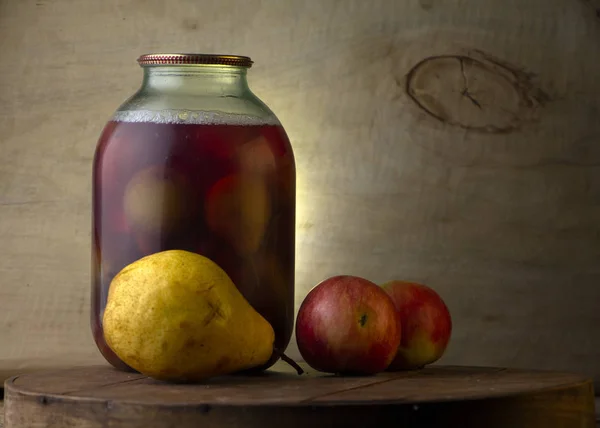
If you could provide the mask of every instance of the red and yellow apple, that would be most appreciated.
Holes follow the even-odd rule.
[[[392,361],[400,344],[401,334],[400,318],[390,297],[382,288],[372,282],[360,277],[347,275],[332,276],[321,282],[312,289],[303,301],[299,309],[296,322],[296,340],[301,356],[308,365],[318,371],[341,374],[374,374],[384,371]]]
[[[450,313],[445,303],[436,291],[425,285],[406,281],[394,280],[386,283],[381,286],[390,296],[395,305],[401,321],[402,335],[397,354],[388,368],[389,371],[417,369],[436,361],[444,354],[450,339],[452,328],[452,322]]]

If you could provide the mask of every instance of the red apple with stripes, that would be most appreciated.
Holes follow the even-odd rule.
[[[378,285],[363,278],[347,275],[339,275],[328,278],[317,285],[307,294],[299,309],[296,322],[296,339],[300,353],[305,362],[315,370],[332,373],[372,375],[385,370],[392,361],[400,344],[401,332],[399,315],[390,296]]]

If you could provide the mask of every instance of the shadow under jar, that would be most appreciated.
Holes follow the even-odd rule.
[[[137,59],[144,72],[143,82],[139,90],[119,107],[105,127],[98,141],[93,164],[91,325],[95,341],[104,358],[115,367],[124,370],[132,370],[113,353],[104,340],[102,320],[111,281],[122,268],[143,257],[161,251],[175,249],[187,250],[208,257],[225,270],[239,290],[256,310],[270,322],[275,332],[275,347],[283,353],[290,341],[294,319],[295,213],[295,160],[287,135],[273,112],[250,91],[246,76],[252,60],[242,56],[190,54],[151,54]],[[277,359],[275,355],[263,369],[270,367]]]

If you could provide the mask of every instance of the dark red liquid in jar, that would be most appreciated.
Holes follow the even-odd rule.
[[[97,146],[93,172],[93,188],[92,329],[97,346],[107,361],[118,368],[129,369],[108,347],[103,336],[102,319],[111,280],[123,267],[147,255],[164,250],[179,249],[195,252],[208,257],[224,269],[250,304],[270,322],[275,332],[275,346],[282,351],[288,344],[292,333],[294,312],[295,162],[289,141],[282,126],[266,124],[194,124],[111,121],[106,125]]]

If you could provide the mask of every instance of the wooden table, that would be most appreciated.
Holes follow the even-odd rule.
[[[435,366],[420,371],[397,373],[383,373],[376,376],[344,377],[308,372],[300,377],[279,363],[270,373],[256,376],[230,376],[215,378],[198,385],[179,385],[162,383],[138,374],[120,372],[106,366],[101,366],[35,373],[11,378],[5,384],[5,428],[62,428],[68,426],[87,428],[105,427],[142,428],[152,427],[265,428],[282,426],[286,428],[347,427],[481,427],[554,427],[595,427],[593,386],[590,380],[574,374],[479,367]]]

